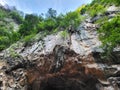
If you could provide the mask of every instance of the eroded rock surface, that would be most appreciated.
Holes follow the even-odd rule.
[[[41,34],[42,33],[40,33],[34,37],[35,40],[29,44],[25,44],[25,42],[21,42],[19,41],[0,53],[0,90],[120,90],[120,65],[118,64],[107,63],[99,62],[102,60],[100,56],[100,53],[104,51],[99,47],[101,46],[101,42],[99,41],[97,31],[96,31],[99,27],[99,25],[92,23],[94,22],[98,19],[102,17],[101,16],[97,16],[93,18],[92,19],[88,17],[85,21],[82,22],[77,31],[69,35],[65,38],[61,37],[61,33],[62,31],[57,33],[53,35],[49,35],[45,37],[42,39],[40,38]],[[112,56],[111,61],[120,61],[120,54],[118,50],[117,52],[118,48],[115,53]],[[114,14],[118,11],[116,11],[108,14],[112,15],[110,14]],[[108,9],[108,12],[112,12],[109,10],[114,7],[112,7]]]

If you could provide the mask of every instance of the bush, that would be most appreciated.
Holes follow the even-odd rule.
[[[84,14],[86,10],[87,5],[83,5],[79,7],[76,11],[81,14]]]
[[[103,46],[107,52],[110,52],[108,53],[112,52],[115,47],[120,45],[120,16],[117,16],[115,17],[109,21],[108,20],[101,26],[99,30],[98,30],[100,34],[99,33],[99,37],[103,44]]]
[[[99,19],[95,21],[95,23],[100,25],[101,24],[102,24],[109,19],[108,18],[107,16],[104,16]]]
[[[39,31],[51,31],[55,29],[56,27],[57,29],[57,24],[55,20],[50,18],[47,19],[39,23],[38,26]]]
[[[1,43],[0,47],[1,49],[0,50],[2,50],[6,48],[10,45],[18,40],[19,40],[20,36],[21,35],[17,32],[12,30],[8,30],[10,29],[5,27],[7,26],[4,26],[0,27],[0,45]]]
[[[62,19],[59,25],[61,27],[65,29],[66,29],[70,26],[68,25],[72,25],[74,28],[75,29],[79,26],[83,18],[80,14],[79,12],[75,11],[73,12],[69,12],[64,16],[63,21]]]
[[[0,45],[0,51],[5,49],[7,47],[4,45]]]
[[[9,39],[9,38],[5,36],[0,36],[0,50],[2,50],[9,46],[9,42],[10,44]]]
[[[33,33],[37,33],[37,26],[39,22],[39,17],[37,15],[31,14],[27,14],[25,17],[25,18],[19,29],[19,33],[24,37],[24,36],[29,35]]]
[[[32,35],[25,36],[23,40],[24,40],[26,44],[28,44],[32,42],[33,42],[33,36],[34,38],[35,34],[30,34]]]
[[[0,9],[0,19],[2,19],[7,16],[6,12],[4,10]]]
[[[64,39],[66,39],[68,36],[68,32],[65,30],[66,31],[62,31],[60,34],[60,36]]]
[[[98,14],[104,14],[106,10],[104,6],[96,3],[96,4],[93,5],[88,8],[88,10],[87,10],[91,17],[93,17],[97,15]]]
[[[120,4],[120,0],[92,0],[94,1],[90,4],[93,5],[96,3],[105,5],[109,5],[114,4],[119,6]]]
[[[20,55],[16,52],[14,52],[16,51],[12,48],[9,49],[10,55],[10,57],[14,58],[19,56]]]
[[[21,24],[23,21],[23,17],[21,16],[20,15],[18,11],[11,11],[9,14],[9,15],[16,23]]]

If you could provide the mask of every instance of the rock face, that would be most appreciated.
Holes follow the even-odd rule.
[[[100,53],[104,51],[100,48],[101,43],[98,38],[97,30],[99,27],[99,25],[92,23],[99,18],[101,17],[99,16],[97,17],[92,18],[88,18],[81,23],[77,30],[72,34],[65,37],[65,38],[61,36],[62,31],[57,33],[53,35],[49,35],[45,37],[42,39],[40,38],[41,34],[41,33],[37,34],[32,43],[26,45],[25,42],[21,42],[19,41],[11,46],[7,49],[0,53],[0,90],[119,90],[120,88],[120,65],[113,65],[111,64],[109,65],[105,63],[99,62],[97,62],[101,60],[100,55]],[[118,54],[115,54],[116,59],[119,61],[120,55],[118,50]],[[108,11],[110,11],[109,8]],[[113,11],[112,14],[114,13]]]
[[[87,89],[91,88],[91,90],[96,90],[98,89],[97,85],[101,85],[97,78],[98,77],[102,79],[103,78],[104,80],[104,77],[101,77],[104,76],[102,72],[97,72],[97,69],[94,68],[94,74],[93,76],[92,73],[93,75],[92,70],[93,69],[88,68],[82,64],[76,62],[80,62],[77,57],[80,56],[74,52],[70,50],[70,49],[63,46],[59,46],[59,45],[54,48],[54,50],[55,50],[52,57],[52,55],[47,56],[49,57],[49,60],[46,60],[44,64],[43,67],[37,67],[38,72],[37,72],[33,70],[29,72],[27,72],[28,78],[30,73],[35,73],[36,76],[29,79],[27,80],[30,82],[31,82],[27,90],[89,90]],[[91,79],[94,82],[90,83]],[[98,74],[102,75],[102,76],[97,76]],[[53,61],[51,61],[52,59],[53,58],[54,58]],[[52,63],[51,65],[50,60]]]

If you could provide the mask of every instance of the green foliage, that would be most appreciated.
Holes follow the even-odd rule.
[[[60,35],[61,37],[65,39],[66,37],[67,39],[68,34],[69,33],[65,30],[61,32]]]
[[[108,20],[108,18],[109,17],[105,16],[103,17],[102,17],[94,22],[96,23],[94,24],[100,24],[105,23],[103,22]]]
[[[76,11],[79,13],[80,11],[80,14],[84,14],[86,10],[87,5],[83,5],[79,7],[79,9],[78,7]]]
[[[39,23],[38,26],[39,31],[51,31],[55,29],[56,27],[57,29],[57,25],[55,24],[57,24],[55,20],[50,18],[47,19]]]
[[[103,46],[107,52],[108,54],[113,51],[113,50],[115,47],[120,45],[120,16],[117,16],[115,17],[109,21],[107,21],[100,27],[99,31],[100,35],[99,35],[101,42],[102,40]]]
[[[73,12],[69,12],[66,14],[65,15],[61,14],[57,16],[57,11],[50,8],[45,15],[47,16],[45,17],[44,18],[42,13],[40,16],[38,16],[34,14],[26,14],[24,18],[23,19],[23,14],[15,9],[11,11],[12,10],[6,10],[0,9],[0,18],[3,19],[2,23],[0,21],[0,41],[1,45],[0,46],[0,50],[1,50],[7,47],[13,43],[20,39],[22,39],[27,43],[31,43],[32,39],[38,32],[42,32],[43,35],[41,36],[45,36],[49,34],[55,33],[59,31],[63,31],[62,36],[62,37],[66,37],[67,33],[68,32],[62,30],[67,30],[71,23],[75,30],[76,29],[82,20],[84,18],[80,15],[79,11],[80,9]],[[12,18],[16,23],[20,24],[19,31],[14,31],[14,28],[12,26],[8,25],[9,23],[8,24],[7,19],[9,22]],[[5,17],[6,20],[4,20]],[[6,24],[7,23],[7,26]]]
[[[33,41],[33,36],[34,38],[35,34],[33,34],[25,36],[23,40],[28,44],[29,43]]]
[[[104,6],[98,3],[96,3],[93,5],[88,7],[88,10],[87,10],[91,17],[93,17],[97,15],[98,14],[104,14],[106,10]]]
[[[6,46],[2,44],[1,46],[0,44],[0,51],[6,48]]]
[[[51,8],[49,8],[46,15],[47,18],[56,18],[57,14],[57,11]]]
[[[9,49],[10,55],[10,57],[14,58],[20,55],[16,52],[14,52],[16,51],[12,48]]]
[[[84,17],[80,16],[79,12],[75,11],[73,12],[68,12],[59,23],[60,23],[59,26],[65,28],[63,29],[67,29],[69,26],[70,25],[71,25],[76,29],[82,20],[82,18]]]
[[[23,18],[19,13],[18,11],[11,11],[9,14],[10,17],[15,20],[16,23],[21,24],[23,22]]]
[[[2,50],[9,46],[11,44],[17,41],[17,39],[18,41],[20,36],[18,32],[11,30],[9,30],[6,28],[1,27],[0,30],[0,50]],[[5,27],[5,26],[4,25],[4,27]]]
[[[64,30],[68,28],[70,24],[74,25],[72,26],[76,28],[75,29],[77,28],[80,23],[82,19],[79,13],[80,12],[74,11],[76,12],[70,12],[65,15],[61,14],[57,16],[56,17],[56,12],[54,11],[55,12],[51,14],[49,13],[50,14],[49,17],[47,17],[43,20],[40,22],[39,21],[38,27],[39,32],[40,31],[44,31],[55,32],[53,31],[57,32],[57,29],[59,31],[60,30]],[[54,14],[54,19],[53,17]]]
[[[109,5],[114,4],[119,6],[120,4],[120,0],[92,0],[94,1],[90,4],[93,5],[96,3],[100,4]]]
[[[11,35],[10,34],[8,35],[9,37],[11,36],[11,43],[13,43],[17,41],[20,39],[20,34],[17,31],[11,31]],[[10,35],[10,36],[9,35]]]
[[[21,19],[17,16],[20,16],[16,10],[15,14],[10,14],[14,12],[9,10],[8,10],[1,6],[0,9],[0,50],[2,50],[10,46],[10,45],[18,40],[19,40],[20,36],[20,34],[16,31],[14,31],[14,29],[11,23],[9,23],[12,18],[13,20],[12,16],[15,18],[13,19],[18,18],[15,20],[19,21]]]
[[[104,13],[106,10],[105,6],[106,7],[107,6],[114,5],[119,6],[120,4],[120,0],[93,0],[91,4],[81,6],[81,7],[76,10],[79,10],[81,14],[85,14],[86,12],[92,17],[93,17],[98,14],[104,14]]]
[[[25,17],[25,19],[23,23],[22,23],[20,27],[19,32],[22,36],[29,35],[33,33],[37,33],[37,27],[39,20],[38,16],[33,14],[27,14]]]
[[[74,11],[76,12],[70,12],[65,15],[60,14],[60,15],[57,16],[57,13],[55,9],[54,11],[51,7],[46,14],[46,16],[44,19],[41,14],[41,16],[33,15],[35,14],[26,15],[24,20],[20,27],[19,32],[22,35],[20,36],[26,37],[24,36],[30,35],[34,33],[35,34],[39,32],[47,32],[45,33],[50,34],[56,32],[60,30],[64,30],[68,28],[71,23],[76,30],[77,27],[80,23],[82,19],[79,13],[80,12]]]
[[[78,12],[70,12],[68,13],[67,13],[64,19],[66,21],[66,25],[70,25],[70,24],[74,25],[75,28],[79,25],[81,20],[80,15]]]
[[[4,10],[0,9],[0,19],[2,19],[6,16],[7,16],[6,12]]]
[[[57,11],[52,9],[51,7],[47,12],[46,14],[46,18],[42,19],[38,24],[38,30],[39,32],[43,31],[48,32],[53,32],[57,27],[58,26],[57,21]]]
[[[14,31],[13,27],[8,24],[6,25],[5,26],[4,24],[0,26],[0,50],[2,50],[10,46],[10,45],[18,40],[19,40],[20,36],[20,34],[16,31]],[[3,21],[3,23],[4,23],[4,22]]]

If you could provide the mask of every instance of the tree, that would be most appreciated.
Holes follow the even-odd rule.
[[[68,12],[64,17],[62,21],[61,19],[60,26],[60,27],[67,28],[70,24],[74,26],[72,27],[78,28],[76,27],[80,24],[81,20],[81,17],[79,13],[80,12],[73,11],[75,12]]]
[[[19,24],[21,24],[23,21],[23,16],[20,15],[18,11],[11,11],[9,14],[9,16],[13,19],[14,19],[15,22]]]
[[[26,35],[30,35],[32,33],[36,33],[37,31],[37,26],[39,22],[39,17],[37,15],[31,14],[26,14],[24,21],[21,25],[19,31],[20,34],[24,36]]]
[[[50,18],[47,19],[39,23],[38,27],[39,31],[49,31],[49,32],[53,30],[57,27],[57,25],[56,21]]]
[[[53,8],[49,8],[49,9],[46,14],[46,18],[55,18],[57,15],[57,11],[52,9]]]

